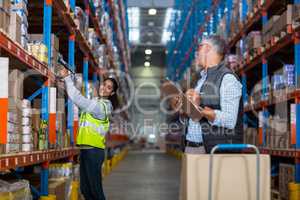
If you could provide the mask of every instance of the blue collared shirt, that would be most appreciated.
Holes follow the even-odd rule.
[[[237,119],[240,100],[242,93],[242,86],[235,76],[231,74],[226,74],[223,78],[220,88],[220,104],[221,110],[214,110],[216,115],[215,119],[211,124],[215,126],[224,127],[229,129],[233,129],[235,127]],[[186,137],[187,141],[198,142],[203,142],[202,135],[202,131],[200,123],[197,120],[196,122],[191,119],[189,119],[188,123],[188,127]],[[194,89],[199,93],[207,77],[207,74],[205,70],[200,71],[201,78],[198,81],[196,86]]]

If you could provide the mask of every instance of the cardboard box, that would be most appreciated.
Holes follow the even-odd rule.
[[[9,26],[10,20],[10,16],[9,12],[5,11],[0,9],[0,30],[1,28],[4,32],[9,33]]]
[[[59,50],[59,39],[55,34],[51,34],[51,46],[52,50],[60,51]],[[30,34],[29,36],[29,40],[32,41],[39,41],[39,42],[43,41],[43,34]]]
[[[251,200],[256,200],[256,155],[242,154],[219,154],[214,155],[213,162],[214,165],[212,173],[213,174],[212,181],[212,199],[225,200],[242,200],[246,199]],[[180,200],[197,200],[208,199],[209,175],[209,171],[210,167],[209,162],[210,155],[206,154],[199,155],[193,154],[184,154],[182,161],[182,169],[181,196]],[[260,155],[260,200],[270,200],[270,155]]]
[[[10,97],[17,100],[22,99],[23,99],[23,93],[24,77],[24,73],[16,69],[11,71],[10,70],[9,77],[9,97]]]
[[[249,144],[258,145],[258,136],[257,129],[255,128],[246,128],[246,130],[244,132],[244,143]]]
[[[11,4],[10,0],[0,0],[0,10],[5,10],[3,11],[9,12],[10,10]]]
[[[288,183],[296,181],[295,180],[295,166],[290,164],[279,163],[279,190],[280,196],[282,200],[287,200],[289,195]]]
[[[40,127],[40,110],[38,109],[32,109],[32,127],[33,133],[32,131],[33,137],[33,148],[34,150],[38,150],[38,134]]]
[[[48,189],[49,193],[49,194],[56,195],[56,199],[59,200],[63,200],[67,199],[66,196],[66,179],[64,178],[60,178],[62,179],[55,179],[51,180],[50,178],[49,183]]]
[[[19,43],[20,45],[21,43],[21,19],[19,15],[17,13],[13,12],[12,12],[10,17],[9,34],[11,39]]]

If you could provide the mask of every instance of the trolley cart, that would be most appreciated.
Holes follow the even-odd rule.
[[[181,200],[262,200],[270,200],[270,155],[259,154],[259,150],[254,145],[242,144],[221,144],[215,146],[212,150],[210,154],[185,154],[183,158],[181,194]],[[255,154],[249,154],[237,153],[246,149],[251,149],[255,150]],[[222,154],[222,151],[228,152],[234,150],[235,154]],[[218,154],[214,153],[218,150]]]

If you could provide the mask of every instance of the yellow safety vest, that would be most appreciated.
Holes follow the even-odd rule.
[[[109,131],[110,121],[109,123],[109,118],[107,115],[107,107],[105,103],[101,102],[105,109],[105,114],[106,118],[102,120],[94,118],[92,115],[86,112],[81,113],[80,119],[80,123],[79,132],[77,138],[77,145],[86,145],[103,149],[105,149],[105,134]]]

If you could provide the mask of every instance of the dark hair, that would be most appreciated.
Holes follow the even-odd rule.
[[[103,80],[105,81],[110,80],[113,84],[113,90],[114,94],[108,97],[108,98],[111,102],[114,110],[115,109],[119,106],[119,103],[117,95],[117,91],[119,87],[117,80],[113,78],[107,78]]]

